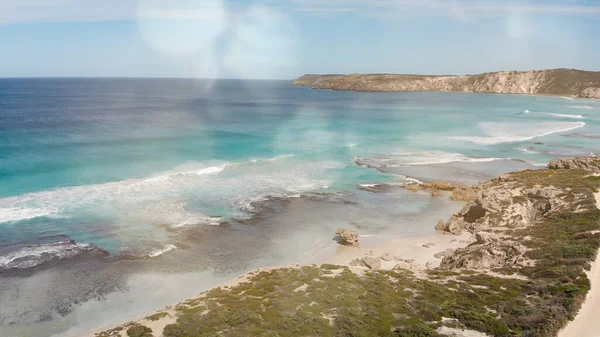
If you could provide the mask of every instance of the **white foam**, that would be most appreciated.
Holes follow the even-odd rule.
[[[4,208],[0,207],[0,223],[7,222],[12,222],[24,220],[31,219],[39,217],[57,217],[57,210],[53,209],[43,208],[39,208],[31,207],[33,208],[23,207],[8,207]]]
[[[15,268],[21,269],[30,268],[36,266],[54,259],[62,259],[74,256],[82,252],[82,251],[91,250],[93,246],[86,244],[78,244],[68,241],[67,241],[48,244],[31,245],[9,253],[0,257],[0,270],[3,270]]]
[[[554,116],[554,117],[567,118],[579,119],[583,119],[585,117],[582,115],[566,114],[552,113],[547,113],[547,115]]]
[[[156,257],[161,255],[169,251],[173,250],[177,248],[176,246],[172,244],[169,244],[164,247],[165,248],[155,250],[149,253],[148,256],[151,257]]]
[[[468,141],[476,144],[485,145],[491,145],[503,143],[518,142],[545,136],[556,133],[565,132],[586,126],[586,122],[549,122],[527,123],[521,123],[517,124],[513,123],[483,122],[478,125],[488,136],[457,136],[448,138],[464,141]]]
[[[559,97],[566,100],[572,100],[570,101],[576,100],[574,98],[570,97]]]
[[[358,157],[354,159],[370,166],[381,167],[400,167],[424,165],[440,164],[456,162],[487,162],[505,159],[503,158],[485,158],[471,157],[458,153],[438,151],[420,151],[416,152],[398,152],[391,155],[381,155],[369,157]]]
[[[229,164],[209,165],[198,163],[190,163],[166,172],[142,179],[130,179],[108,183],[61,188],[0,199],[0,222],[13,221],[48,215],[65,217],[94,216],[108,217],[117,225],[129,226],[158,225],[184,226],[201,224],[206,225],[219,224],[220,220],[201,213],[200,209],[208,208],[236,212],[236,207],[268,197],[284,197],[322,188],[331,184],[330,180],[323,176],[328,169],[344,167],[342,162],[312,162],[307,165],[280,159],[291,155],[277,157],[272,160],[265,160],[266,165]],[[226,169],[229,174],[221,174]]]
[[[161,183],[174,178],[187,175],[199,175],[197,176],[212,174],[216,174],[223,171],[229,164],[224,164],[224,165],[205,167],[197,170],[168,172],[149,178],[143,180],[143,182],[152,184],[155,183]]]
[[[367,188],[370,188],[379,186],[381,184],[359,184],[359,186]]]
[[[531,112],[528,110],[524,110],[525,115],[526,114],[529,114]]]
[[[587,105],[579,105],[577,106],[568,106],[569,108],[580,109],[594,110],[594,107]]]

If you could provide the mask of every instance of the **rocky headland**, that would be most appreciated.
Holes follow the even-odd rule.
[[[168,307],[141,320],[96,334],[100,336],[142,337],[241,336],[472,336],[476,337],[491,336],[592,336],[598,301],[584,299],[598,296],[599,279],[590,279],[590,270],[598,274],[598,249],[600,245],[600,183],[599,164],[596,158],[566,158],[551,163],[548,169],[519,171],[470,187],[437,182],[406,186],[413,191],[431,190],[432,197],[453,197],[465,202],[465,207],[449,219],[438,222],[437,242],[391,241],[379,248],[367,252],[358,247],[358,233],[345,229],[338,230],[343,251],[335,263],[275,268],[258,270],[179,304]],[[576,315],[586,301],[575,327],[562,330]]]
[[[317,89],[323,89],[345,91],[382,92],[420,92],[425,91],[490,93],[554,95],[587,98],[600,98],[600,72],[585,71],[570,69],[552,69],[550,70],[516,71],[505,71],[471,75],[453,76],[386,74],[310,75],[305,75],[299,78],[292,83],[294,85],[311,87]]]

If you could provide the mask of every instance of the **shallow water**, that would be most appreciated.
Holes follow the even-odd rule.
[[[533,168],[559,156],[590,154],[598,150],[600,130],[600,102],[589,100],[567,100],[557,97],[447,93],[359,93],[309,90],[279,81],[229,81],[90,79],[0,80],[0,322],[0,335],[14,335],[18,331],[37,337],[62,332],[66,335],[144,313],[190,296],[230,276],[258,266],[304,261],[332,244],[332,234],[338,226],[354,227],[369,235],[421,235],[430,233],[437,218],[449,215],[461,206],[433,198],[426,193],[411,193],[395,186],[418,180],[444,179],[467,183],[484,180],[510,170]],[[388,183],[392,186],[374,194],[360,189],[360,184]],[[149,290],[157,296],[143,297]]]

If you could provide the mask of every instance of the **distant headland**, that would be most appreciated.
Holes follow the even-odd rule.
[[[343,91],[382,92],[419,92],[428,91],[451,92],[467,92],[490,93],[552,95],[586,98],[600,98],[600,72],[587,71],[571,69],[551,69],[549,70],[515,71],[507,71],[493,72],[474,75],[420,75],[398,74],[360,74],[338,75],[319,75],[307,74],[295,80],[292,85],[311,87],[317,89],[323,89]]]

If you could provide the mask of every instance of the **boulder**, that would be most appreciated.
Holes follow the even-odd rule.
[[[420,185],[416,184],[412,184],[404,186],[404,188],[413,192],[416,192],[422,190],[422,187]]]
[[[366,257],[365,257],[361,260],[361,264],[366,267],[370,269],[377,269],[381,268],[382,263],[380,258]]]
[[[451,233],[455,235],[459,235],[462,233],[462,229],[459,221],[449,221],[446,227],[446,231]]]
[[[455,190],[455,189],[460,186],[454,185],[446,181],[433,181],[435,182],[424,183],[420,186],[426,189],[436,190],[441,191],[451,191]]]
[[[349,266],[354,266],[354,267],[363,265],[361,260],[357,258],[358,259],[355,259],[350,262],[349,261]]]
[[[485,244],[485,243],[489,242],[489,238],[484,234],[480,233],[478,233],[475,235],[477,242],[477,244]]]
[[[485,244],[471,245],[464,248],[457,249],[453,254],[447,255],[443,259],[440,268],[445,270],[458,268],[477,269],[481,269],[498,268],[515,265],[522,257],[523,249],[517,244],[491,241]]]
[[[414,266],[406,262],[400,262],[394,266],[393,269],[396,270],[400,270],[402,269],[407,270],[411,270],[415,267]]]
[[[352,230],[349,230],[344,228],[341,228],[337,229],[336,234],[341,238],[341,242],[342,244],[354,247],[359,247],[359,236],[357,232]]]
[[[548,164],[548,169],[582,169],[595,172],[600,172],[600,157],[568,157],[564,158],[555,159]]]
[[[449,248],[445,250],[445,251],[434,254],[434,257],[437,258],[442,258],[447,256],[451,256],[454,252],[454,250]]]
[[[380,256],[383,261],[394,261],[399,260],[396,257],[396,255],[391,253],[386,253]]]
[[[444,231],[446,227],[446,222],[443,220],[439,220],[436,226],[435,225],[435,229],[440,231]]]

